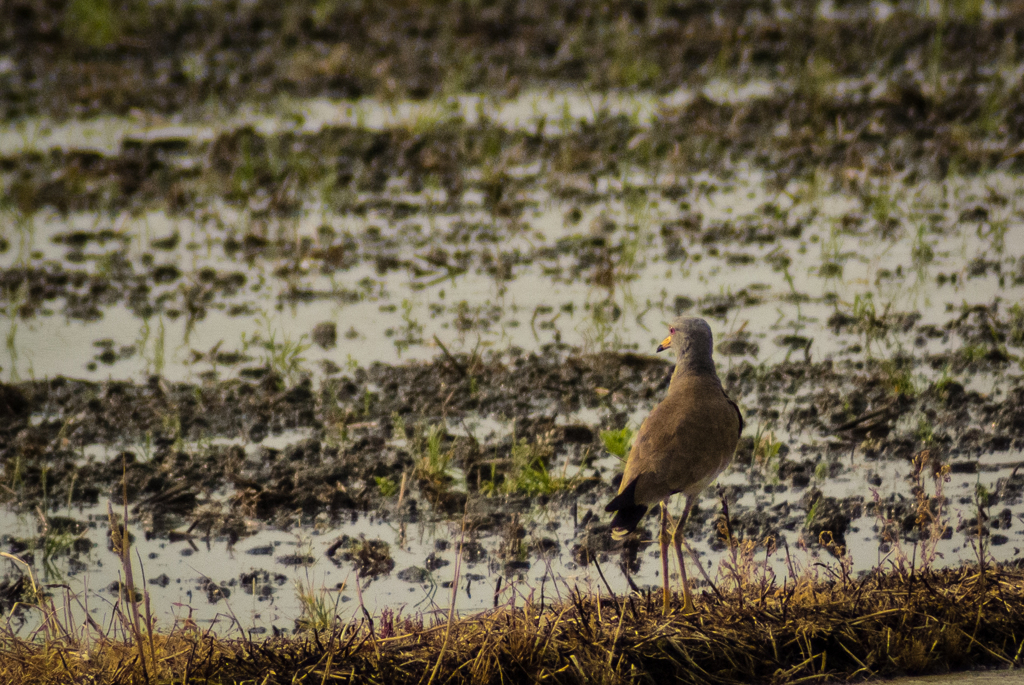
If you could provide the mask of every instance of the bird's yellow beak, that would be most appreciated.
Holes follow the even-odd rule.
[[[660,352],[671,347],[671,343],[672,339],[670,335],[661,342],[656,351]]]

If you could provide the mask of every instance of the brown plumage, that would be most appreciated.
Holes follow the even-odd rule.
[[[617,512],[612,521],[613,538],[619,539],[633,531],[651,506],[661,503],[662,509],[662,533],[660,539],[662,550],[664,601],[667,611],[669,596],[667,573],[667,499],[680,492],[685,496],[684,511],[671,536],[680,565],[684,592],[684,610],[694,611],[682,556],[679,530],[685,522],[698,496],[730,462],[744,425],[738,407],[726,395],[716,372],[712,357],[713,341],[711,329],[702,318],[680,317],[672,323],[669,337],[659,346],[658,351],[671,347],[676,353],[677,360],[666,398],[656,406],[642,424],[629,454],[618,495],[607,505],[606,510]]]

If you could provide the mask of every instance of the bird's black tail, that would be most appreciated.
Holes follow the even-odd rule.
[[[637,481],[635,478],[607,505],[605,510],[609,512],[615,511],[615,515],[611,523],[613,539],[619,540],[634,531],[647,511],[649,507],[635,503],[635,492]]]

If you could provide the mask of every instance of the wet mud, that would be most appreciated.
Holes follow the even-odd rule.
[[[415,523],[418,517],[466,519],[474,531],[522,537],[526,532],[504,531],[518,515],[538,506],[590,511],[581,519],[572,558],[585,565],[592,554],[614,551],[599,511],[615,486],[614,470],[592,468],[593,460],[606,454],[599,435],[650,409],[665,387],[672,367],[662,359],[635,354],[584,355],[551,347],[533,354],[515,350],[478,359],[456,356],[400,366],[375,365],[354,374],[327,378],[316,391],[308,382],[289,388],[269,371],[262,378],[205,385],[175,384],[154,377],[147,383],[94,383],[64,379],[3,385],[6,408],[1,454],[9,484],[3,499],[12,511],[31,512],[55,502],[76,506],[128,502],[146,536],[245,539],[251,518],[288,525],[343,524],[354,516],[369,513]],[[749,486],[726,488],[735,535],[758,542],[794,529],[815,545],[826,531],[842,546],[849,525],[865,511],[897,523],[901,538],[914,541],[924,528],[915,499],[873,500],[868,485],[882,486],[879,476],[869,476],[861,495],[838,498],[826,495],[828,478],[842,474],[852,462],[896,460],[914,465],[908,481],[950,470],[975,473],[988,459],[1024,450],[1024,386],[1008,385],[1000,398],[986,396],[953,383],[937,383],[918,394],[898,394],[886,370],[822,363],[789,362],[765,370],[744,362],[723,375],[727,390],[741,401],[748,423],[770,420],[790,435],[772,470],[765,470],[753,437],[744,437],[733,468],[749,479]],[[548,492],[502,491],[517,476],[513,455],[516,444],[536,452],[546,473],[571,470],[576,474]],[[1015,470],[989,494],[983,512],[985,529],[1016,526],[1016,515],[999,505],[1020,505],[1024,480]],[[353,561],[366,576],[389,571],[386,550],[374,551],[346,537],[327,551],[334,562]],[[762,509],[736,503],[747,488],[800,493],[799,505]],[[694,514],[687,532],[716,541],[719,532],[713,498]],[[451,460],[445,468],[463,473],[462,483],[424,467],[427,440]],[[467,420],[500,417],[515,433],[487,436],[464,428]],[[268,434],[308,435],[279,448],[258,446]],[[588,409],[604,418],[596,424],[566,423],[559,419]],[[47,516],[47,529],[80,530],[81,521]],[[85,446],[110,445],[107,459],[82,459]],[[378,484],[406,480],[401,509],[393,509],[397,493]],[[931,417],[928,439],[906,415]],[[7,538],[7,549],[21,552],[34,544]],[[977,519],[962,524],[968,535],[977,529]],[[537,548],[558,545],[537,535]],[[68,554],[90,553],[88,545],[67,550]]]

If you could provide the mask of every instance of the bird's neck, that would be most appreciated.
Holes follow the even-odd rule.
[[[685,377],[702,376],[710,376],[718,380],[714,363],[712,359],[696,359],[688,357],[677,358],[677,362],[671,379],[670,386],[675,384],[681,379]]]

